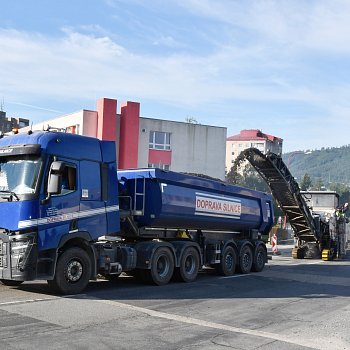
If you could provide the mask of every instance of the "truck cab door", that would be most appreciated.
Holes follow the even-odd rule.
[[[62,237],[79,229],[80,192],[79,189],[79,162],[70,159],[58,157],[57,161],[63,162],[63,169],[60,175],[60,188],[59,193],[51,195],[47,200],[43,201],[40,207],[39,230],[39,250],[53,249],[57,248]],[[48,173],[46,178],[49,178],[50,166],[49,166],[47,171]]]

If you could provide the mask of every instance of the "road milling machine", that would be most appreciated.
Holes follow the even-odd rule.
[[[273,196],[293,229],[296,243],[292,251],[292,255],[294,259],[311,258],[322,258],[322,260],[331,260],[335,258],[342,258],[345,254],[345,240],[346,222],[345,211],[349,208],[347,203],[339,207],[339,197],[335,192],[323,191],[304,192],[300,190],[299,186],[280,156],[270,152],[264,154],[259,150],[255,148],[248,148],[240,154],[239,159],[241,161],[247,159],[269,186]]]

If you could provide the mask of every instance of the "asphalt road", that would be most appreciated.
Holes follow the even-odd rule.
[[[84,294],[62,297],[51,294],[45,282],[25,283],[19,288],[0,286],[0,349],[185,349],[257,349],[261,350],[288,349],[350,349],[350,260],[327,262],[315,260],[293,260],[289,255],[290,247],[285,247],[282,255],[273,257],[262,273],[238,274],[229,278],[219,277],[209,272],[201,273],[196,282],[190,284],[172,283],[162,287],[142,285],[131,277],[121,276],[118,282],[99,281],[90,283]]]

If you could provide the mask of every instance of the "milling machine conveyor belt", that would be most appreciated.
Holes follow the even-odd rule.
[[[320,232],[316,229],[312,215],[300,192],[300,188],[283,161],[281,157],[271,152],[265,155],[256,148],[248,148],[239,155],[240,160],[247,159],[251,164],[263,178],[271,189],[272,194],[280,206],[283,213],[287,216],[288,220],[291,225],[296,236],[301,240],[308,242],[318,241],[320,238]]]

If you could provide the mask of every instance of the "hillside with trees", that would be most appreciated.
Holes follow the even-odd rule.
[[[347,202],[350,202],[350,145],[337,148],[322,148],[321,150],[307,151],[300,151],[287,153],[283,155],[283,159],[292,174],[296,179],[299,185],[302,190],[328,190],[337,192],[340,196],[340,204]]]
[[[350,145],[337,148],[322,148],[321,150],[307,151],[299,151],[286,153],[282,156],[285,163],[298,182],[307,173],[314,183],[317,182],[322,182],[326,188],[331,183],[335,183],[350,184]]]

